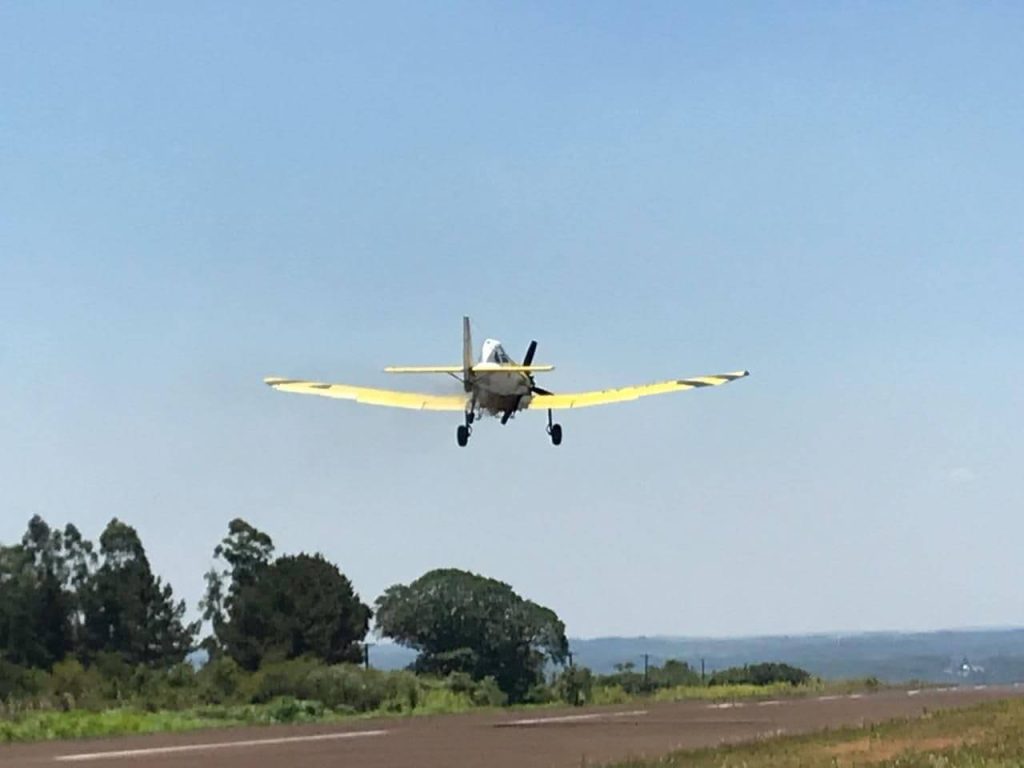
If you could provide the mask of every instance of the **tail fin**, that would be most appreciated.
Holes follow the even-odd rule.
[[[464,385],[466,392],[470,391],[472,387],[471,381],[472,369],[474,364],[470,319],[468,316],[463,316],[463,363]]]

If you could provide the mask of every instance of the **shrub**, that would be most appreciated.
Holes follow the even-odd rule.
[[[476,682],[475,687],[471,694],[472,701],[477,706],[499,707],[504,706],[508,703],[508,695],[500,689],[496,680],[492,676],[488,676]]]
[[[200,702],[208,704],[222,704],[248,702],[254,694],[254,685],[253,676],[247,673],[229,656],[222,656],[209,661],[196,675]]]
[[[787,683],[794,686],[807,683],[811,678],[811,674],[802,669],[794,667],[784,663],[776,663],[772,662],[731,668],[714,673],[708,683],[712,686],[722,685],[747,684],[762,686],[777,683]]]
[[[631,700],[631,696],[621,685],[595,685],[592,689],[591,699],[590,703],[596,705],[625,703]]]
[[[66,710],[77,708],[96,710],[102,708],[104,704],[102,694],[102,678],[95,668],[86,669],[77,659],[67,658],[55,664],[50,674],[50,689],[62,708]]]
[[[558,696],[562,701],[576,706],[580,706],[589,702],[592,696],[593,682],[593,677],[590,669],[586,667],[574,667],[565,668],[555,681],[554,686]]]
[[[281,661],[265,664],[254,674],[254,691],[252,699],[255,703],[264,703],[281,696],[291,696],[301,698],[312,698],[310,678],[313,672],[324,667],[313,660],[300,658],[286,661]]]
[[[322,718],[325,713],[323,704],[317,701],[296,699],[292,697],[283,697],[273,701],[267,709],[267,715],[272,722],[279,723],[289,723],[315,721]]]
[[[0,657],[0,701],[21,701],[39,696],[45,689],[46,674],[40,670],[27,669],[6,661]]]
[[[188,663],[180,663],[166,670],[149,670],[143,667],[138,667],[133,679],[137,687],[135,696],[140,707],[152,712],[163,710],[179,710],[194,706],[200,701],[199,688],[194,669]]]

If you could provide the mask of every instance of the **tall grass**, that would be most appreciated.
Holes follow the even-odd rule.
[[[843,768],[862,765],[883,768],[1016,768],[1024,764],[1024,699],[1011,699],[982,704],[971,708],[939,711],[919,718],[896,720],[877,725],[828,731],[800,736],[786,736],[738,745],[707,749],[681,751],[653,760],[626,761],[606,768],[732,768],[755,766],[766,768]]]

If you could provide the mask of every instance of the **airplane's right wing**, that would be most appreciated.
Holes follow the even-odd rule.
[[[631,401],[643,397],[710,386],[717,386],[749,375],[748,370],[729,373],[666,381],[643,385],[588,392],[560,394],[539,394],[532,397],[528,405],[528,409],[569,409]]]
[[[464,393],[448,395],[439,395],[353,386],[344,384],[336,384],[311,381],[276,378],[264,378],[265,383],[275,389],[288,392],[321,396],[349,400],[364,404],[418,410],[441,411],[465,411],[469,396]]]

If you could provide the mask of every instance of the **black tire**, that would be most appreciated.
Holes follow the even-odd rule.
[[[463,425],[459,425],[457,429],[457,442],[460,447],[464,447],[467,445],[469,438],[469,430],[467,426]]]
[[[553,445],[557,446],[561,444],[562,440],[562,428],[560,424],[554,424],[551,428],[550,436]]]

